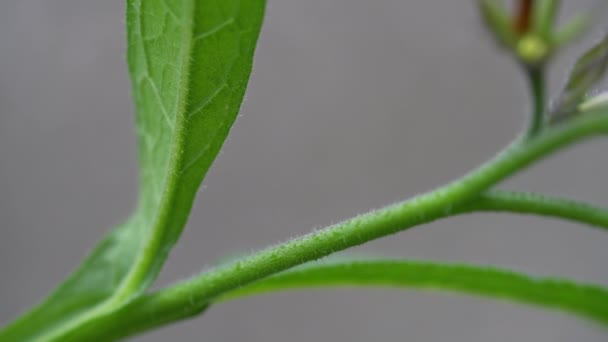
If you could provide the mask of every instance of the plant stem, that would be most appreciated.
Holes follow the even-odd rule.
[[[526,193],[502,191],[489,191],[470,203],[466,204],[462,207],[457,209],[460,213],[468,213],[485,211],[488,212],[501,212],[525,214],[559,218],[585,224],[605,230],[608,230],[608,208],[597,207],[589,204],[566,199],[545,196],[533,193]]]
[[[532,97],[532,109],[529,122],[527,134],[528,138],[531,138],[537,135],[541,130],[544,122],[544,118],[546,102],[545,87],[544,70],[543,66],[526,66],[525,68],[530,88],[530,92]]]
[[[608,209],[602,208],[571,200],[545,196],[539,194],[502,191],[488,191],[472,201],[462,206],[458,206],[450,213],[446,213],[446,217],[477,212],[503,212],[523,214],[530,214],[551,217],[555,217],[569,220],[608,230]],[[512,297],[520,301],[534,303],[535,297],[521,296],[526,293],[513,291]],[[571,305],[565,308],[569,311],[587,313],[583,302],[578,305]],[[451,280],[441,286],[459,291],[460,282]],[[493,276],[483,269],[479,275],[487,277],[489,285]],[[235,294],[228,292],[228,298],[238,297],[242,291],[238,289]],[[424,272],[416,271],[417,279],[424,278]],[[536,288],[542,288],[542,284],[532,281]],[[505,284],[506,294],[510,294],[509,286]],[[429,279],[437,282],[431,276],[435,273],[431,272]],[[562,292],[558,291],[555,295],[560,297]],[[199,310],[204,310],[207,306],[202,306]],[[190,311],[186,317],[193,315]],[[498,290],[490,286],[491,290]],[[422,270],[429,271],[426,267]],[[478,281],[482,278],[476,277]],[[376,284],[372,282],[368,285]],[[413,287],[418,287],[415,283]]]
[[[525,274],[494,267],[406,260],[363,259],[355,261],[332,261],[309,264],[277,274],[225,294],[218,298],[214,304],[250,296],[291,290],[317,288],[344,287],[376,287],[452,291],[466,294],[486,296],[495,299],[504,299],[561,310],[608,326],[608,290],[597,285],[576,283],[565,279],[531,277]]]
[[[98,317],[57,338],[58,341],[110,340],[130,335],[199,314],[217,296],[273,274],[360,244],[453,214],[458,208],[477,198],[486,189],[535,162],[564,147],[590,137],[608,133],[608,114],[585,115],[574,119],[565,124],[549,128],[534,138],[520,139],[500,153],[492,160],[458,180],[438,189],[406,201],[364,214],[322,230],[261,251],[231,264],[214,269],[208,272],[155,293],[140,297],[118,310]]]

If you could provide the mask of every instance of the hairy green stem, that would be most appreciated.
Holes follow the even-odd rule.
[[[459,180],[429,193],[354,218],[319,231],[265,250],[229,265],[215,269],[189,280],[152,294],[141,297],[116,312],[110,313],[75,329],[63,337],[62,341],[83,340],[102,337],[108,339],[126,336],[198,314],[205,309],[209,302],[221,294],[265,277],[303,263],[320,258],[341,250],[424,223],[453,214],[458,205],[462,205],[475,198],[483,191],[517,171],[561,148],[587,137],[608,133],[608,115],[584,115],[564,125],[554,127],[533,139],[517,142],[501,153],[493,160]]]
[[[590,305],[597,296],[608,296],[608,291],[593,285],[581,285],[558,279],[534,279],[522,274],[491,268],[482,269],[467,265],[430,264],[418,262],[399,262],[401,267],[407,268],[407,272],[399,275],[397,286],[423,289],[428,288],[448,289],[453,291],[507,298],[525,303],[557,308],[608,324],[608,309],[595,305]],[[500,212],[535,215],[565,219],[608,230],[608,209],[567,199],[544,196],[539,194],[503,191],[489,191],[465,205],[455,208],[449,216],[479,212]],[[158,316],[154,310],[159,297],[163,297],[163,292],[172,290],[166,289],[139,300],[119,314],[129,317],[128,322],[116,335],[106,333],[105,337],[111,339],[135,334],[159,326],[199,314],[207,309],[208,305],[193,300],[185,294],[181,299],[184,311],[175,310],[174,315],[164,313]],[[246,286],[219,296],[215,302],[236,299],[243,296],[293,288],[314,286],[315,279],[307,273],[306,281],[298,282],[298,270],[291,273],[283,274],[256,282],[251,286]],[[385,283],[386,277],[371,277],[367,270],[365,286],[391,286],[391,282]],[[325,274],[317,286],[357,285],[338,277],[334,283]],[[452,272],[449,278],[438,278],[436,270],[454,269],[459,272]],[[515,285],[498,281],[504,277],[515,278]],[[387,274],[382,268],[374,269],[379,274]],[[289,280],[295,276],[295,281],[290,285]],[[547,293],[546,284],[552,285]],[[163,320],[152,320],[151,317],[157,317]],[[328,270],[336,265],[327,265]],[[324,266],[318,271],[327,271]],[[340,275],[330,271],[333,276]],[[286,277],[289,283],[284,284]],[[165,300],[164,305],[171,303]]]
[[[608,230],[608,209],[602,208],[571,200],[545,196],[539,194],[503,191],[488,191],[465,205],[455,207],[453,212],[446,216],[452,216],[477,212],[500,212],[526,214],[560,218],[569,220]],[[535,303],[535,296],[524,296],[531,291],[518,292],[509,291],[509,286],[504,284],[505,291],[502,291],[509,297],[522,302]],[[444,288],[459,291],[468,292],[459,287],[463,283],[457,279],[449,279],[446,283],[438,284],[440,288]],[[430,277],[436,273],[432,272],[428,275],[428,280],[421,284],[415,283],[410,287],[419,288],[433,287],[440,280]],[[575,305],[565,306],[566,311],[581,312],[586,316],[585,306],[589,301]],[[234,298],[247,295],[250,287],[246,287],[242,290],[228,292],[227,297],[223,296],[221,298]],[[490,290],[497,290],[492,286],[494,274],[486,271],[478,271],[480,275],[485,276]],[[426,279],[424,275],[428,273],[428,267],[424,267],[421,274],[418,269],[416,279]],[[533,284],[535,288],[542,288],[545,284],[535,281],[528,281]],[[382,279],[378,277],[377,281],[372,281],[367,285],[381,284]],[[564,296],[567,291],[557,291],[554,297]],[[167,322],[181,318],[181,316],[171,317]],[[257,281],[252,289],[256,290],[259,286]],[[269,292],[273,287],[267,287],[263,292]],[[202,306],[199,310],[204,310],[207,306]],[[142,316],[141,319],[147,319],[147,316]],[[133,325],[142,327],[139,323]],[[328,286],[324,282],[321,286]],[[142,320],[141,324],[147,325]],[[190,312],[186,317],[194,313]],[[131,334],[138,331],[130,331]],[[416,264],[416,269],[420,268]],[[477,282],[481,279],[477,277]]]
[[[57,340],[66,341],[110,340],[126,336],[199,314],[217,296],[273,274],[360,244],[453,214],[460,207],[475,199],[488,188],[531,164],[564,147],[589,137],[608,133],[608,113],[586,115],[576,118],[565,124],[555,126],[530,139],[520,139],[484,165],[458,180],[431,192],[359,216],[327,228],[261,251],[231,264],[214,269],[201,275],[152,294],[140,297],[122,308],[99,317],[71,330]]]

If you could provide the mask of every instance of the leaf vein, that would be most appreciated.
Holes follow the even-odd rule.
[[[189,111],[187,115],[188,119],[192,118],[195,115],[201,111],[205,108],[219,95],[221,91],[227,87],[227,83],[223,83],[212,93],[208,96],[201,100],[198,105],[190,111]]]
[[[161,97],[160,92],[154,81],[149,75],[145,75],[144,80],[148,82],[157,101],[158,102],[160,111],[166,122],[168,126],[172,129],[174,128],[174,124],[169,112],[167,110],[163,102]]]
[[[231,25],[235,24],[235,18],[233,17],[229,17],[229,18],[210,29],[204,32],[195,35],[194,40],[196,42],[200,41],[220,32],[225,29]]]
[[[178,24],[183,25],[183,19],[175,13],[174,9],[167,3],[167,0],[162,0],[161,2],[167,11],[174,19]]]

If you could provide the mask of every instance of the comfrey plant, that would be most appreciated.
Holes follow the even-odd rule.
[[[137,112],[136,121],[140,170],[140,185],[138,205],[132,215],[102,239],[78,269],[72,274],[40,304],[0,330],[0,341],[107,341],[120,339],[202,314],[210,306],[245,296],[297,288],[333,286],[368,286],[402,288],[436,289],[510,300],[567,312],[608,326],[608,289],[598,285],[579,283],[564,279],[543,279],[496,268],[417,261],[368,259],[310,262],[357,245],[442,218],[482,211],[495,211],[547,216],[578,222],[599,229],[608,230],[608,209],[566,199],[496,189],[497,184],[547,156],[587,139],[608,135],[608,95],[597,93],[595,87],[608,68],[608,36],[584,53],[574,66],[564,90],[549,105],[545,91],[545,72],[553,56],[584,29],[586,17],[578,17],[560,27],[556,23],[559,0],[519,0],[512,11],[495,0],[477,0],[481,15],[495,41],[516,60],[529,82],[533,102],[528,128],[509,146],[485,163],[461,178],[429,192],[353,218],[214,268],[192,278],[155,291],[149,290],[186,223],[196,192],[227,136],[236,117],[247,86],[254,52],[264,13],[265,0],[127,0],[128,62]]]

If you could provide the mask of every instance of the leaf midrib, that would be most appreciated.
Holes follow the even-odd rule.
[[[183,147],[186,134],[186,130],[183,124],[186,119],[187,97],[189,93],[191,59],[189,57],[192,50],[195,25],[194,21],[196,0],[183,0],[185,4],[185,18],[178,22],[184,27],[183,43],[178,66],[179,81],[178,97],[173,128],[173,134],[170,150],[171,156],[163,179],[164,189],[152,226],[152,230],[145,244],[140,247],[140,251],[133,265],[113,295],[100,304],[84,314],[69,320],[35,339],[40,342],[60,340],[67,333],[77,327],[100,316],[105,315],[125,304],[134,297],[145,290],[141,285],[154,261],[154,258],[161,246],[176,193],[177,185],[181,176],[180,172],[183,161]],[[144,45],[141,25],[141,2],[139,2],[137,17],[140,44]],[[149,78],[146,49],[142,45],[142,50],[146,55],[146,74]],[[167,3],[163,2],[169,12],[174,15]]]
[[[161,246],[175,199],[177,186],[181,177],[180,172],[183,162],[183,148],[186,135],[186,130],[184,124],[186,117],[187,98],[189,93],[190,77],[190,71],[192,63],[191,55],[194,39],[194,23],[196,0],[183,0],[185,5],[184,13],[185,17],[178,22],[184,27],[184,32],[179,64],[177,69],[179,82],[177,93],[178,98],[176,107],[171,146],[169,150],[171,155],[163,178],[164,190],[152,226],[152,230],[146,242],[141,248],[140,252],[133,266],[122,282],[113,298],[119,302],[124,301],[134,294],[140,291],[142,280],[146,276],[155,257]],[[141,12],[138,12],[138,25],[140,40],[142,45]],[[175,16],[169,5],[163,0],[164,5],[171,15]]]

